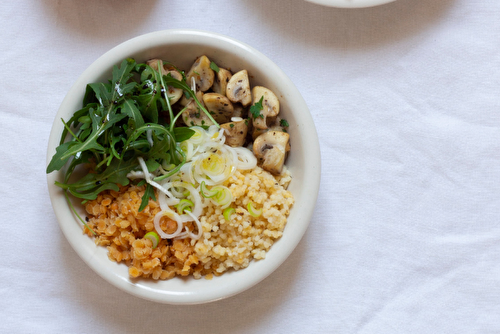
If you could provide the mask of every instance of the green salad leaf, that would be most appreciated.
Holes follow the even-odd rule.
[[[174,112],[166,93],[169,86],[183,89],[185,95],[194,99],[200,108],[216,124],[212,117],[200,102],[184,79],[178,80],[169,75],[163,75],[146,64],[139,64],[130,58],[122,61],[120,65],[113,67],[109,82],[89,83],[86,88],[83,100],[83,107],[75,112],[69,120],[63,121],[64,127],[59,145],[47,167],[46,173],[58,171],[67,166],[64,176],[64,181],[54,183],[65,191],[84,201],[96,199],[99,193],[105,190],[118,190],[132,182],[126,177],[130,172],[141,170],[138,158],[143,158],[150,172],[157,170],[162,163],[176,165],[166,174],[154,177],[155,183],[177,172],[186,161],[185,154],[177,143],[189,139],[195,132],[187,127],[176,126],[176,121],[183,111]],[[137,184],[146,184],[146,190],[141,203],[140,212],[146,207],[150,198],[155,199],[154,188],[149,184],[141,181]],[[72,177],[76,169],[84,164],[85,175],[76,180]]]

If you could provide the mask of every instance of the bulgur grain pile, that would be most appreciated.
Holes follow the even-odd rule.
[[[184,239],[162,240],[154,250],[150,239],[143,238],[146,233],[154,230],[153,217],[161,210],[158,203],[150,200],[149,204],[142,212],[138,211],[145,188],[134,186],[122,187],[119,192],[107,191],[100,194],[97,199],[87,203],[85,208],[89,216],[88,225],[96,233],[95,244],[107,247],[110,260],[125,263],[129,268],[129,274],[133,277],[149,277],[155,279],[169,279],[178,275],[183,276],[192,275],[197,279],[204,276],[208,279],[222,274],[231,268],[236,270],[247,267],[252,259],[260,260],[265,258],[267,252],[276,240],[282,236],[291,207],[294,202],[293,196],[286,188],[291,180],[290,172],[285,170],[281,176],[276,177],[258,167],[248,171],[238,171],[223,184],[230,189],[235,201],[230,205],[236,210],[227,222],[220,207],[208,201],[200,219],[203,231],[202,236],[199,240]],[[170,234],[176,227],[176,223],[165,217],[160,222],[161,229]],[[250,215],[246,208],[250,200],[256,209],[263,209],[262,214],[256,218]],[[92,237],[91,231],[86,228],[85,233]],[[193,231],[195,227],[193,223],[189,228]]]

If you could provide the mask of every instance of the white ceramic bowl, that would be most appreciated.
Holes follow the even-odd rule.
[[[219,65],[234,70],[247,69],[251,78],[251,85],[263,85],[274,91],[280,100],[283,117],[289,121],[292,150],[286,163],[294,176],[289,188],[297,201],[291,212],[282,238],[273,245],[265,260],[254,261],[244,270],[228,272],[211,280],[187,278],[176,278],[164,281],[157,281],[145,279],[130,279],[126,265],[112,262],[108,259],[106,248],[95,245],[92,239],[82,234],[82,226],[72,213],[60,188],[54,186],[54,181],[62,179],[62,172],[55,172],[48,175],[48,186],[52,204],[61,228],[65,236],[78,255],[97,273],[110,283],[131,294],[153,301],[172,304],[193,304],[213,301],[237,294],[253,286],[273,272],[291,253],[297,245],[307,228],[314,209],[319,187],[320,175],[320,155],[318,139],[314,124],[305,101],[288,77],[270,60],[252,47],[228,37],[209,32],[188,30],[166,30],[143,35],[124,42],[107,52],[86,69],[67,94],[56,116],[50,136],[47,155],[47,164],[55,152],[63,127],[61,118],[67,120],[74,112],[80,108],[87,83],[98,82],[109,79],[112,67],[128,57],[132,57],[139,61],[144,61],[154,57],[169,61],[181,68],[188,69],[197,56],[204,54]],[[78,207],[82,214],[84,208]]]
[[[309,2],[314,3],[325,6],[344,8],[358,8],[371,7],[389,3],[396,0],[305,0]]]

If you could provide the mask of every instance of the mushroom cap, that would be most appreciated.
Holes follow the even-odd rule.
[[[207,93],[203,95],[203,101],[205,106],[212,116],[216,122],[221,123],[229,122],[233,114],[233,106],[230,100],[226,97],[220,94],[216,93]]]
[[[253,124],[255,128],[260,129],[267,129],[269,123],[274,121],[280,110],[280,105],[279,100],[275,94],[269,89],[265,87],[261,86],[256,86],[252,88],[253,104],[259,103],[262,97],[262,109],[261,113],[263,117],[259,117],[253,118]]]
[[[257,159],[259,165],[265,170],[273,174],[277,175],[281,174],[287,153],[290,149],[289,138],[289,134],[281,131],[267,131],[256,138],[253,145],[253,152]]]
[[[195,61],[186,76],[186,81],[189,85],[194,77],[197,89],[204,92],[208,90],[213,84],[215,75],[213,70],[209,67],[211,62],[207,56],[202,55]]]
[[[234,103],[240,102],[243,106],[247,106],[252,103],[252,99],[250,85],[248,76],[248,72],[245,70],[241,70],[233,75],[227,83],[226,94],[230,101]]]

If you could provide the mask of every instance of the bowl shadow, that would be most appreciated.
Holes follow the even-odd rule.
[[[126,1],[126,6],[121,0],[111,0],[103,1],[97,0],[75,1],[63,1],[43,0],[39,3],[42,8],[50,17],[52,22],[63,30],[68,30],[68,34],[79,34],[94,39],[107,39],[115,37],[126,36],[132,30],[146,20],[156,5],[157,1],[140,1],[138,0]]]
[[[248,9],[261,17],[259,21],[268,26],[279,35],[286,35],[292,38],[301,39],[302,43],[334,48],[361,49],[370,47],[371,48],[410,37],[438,23],[444,12],[452,6],[455,0],[418,0],[400,0],[380,6],[354,9],[327,7],[301,0],[294,0],[290,10],[290,0],[260,1],[257,7],[254,0],[243,0],[247,5]],[[285,15],[275,15],[277,10],[285,11]]]

